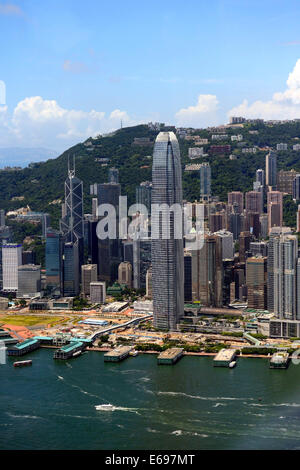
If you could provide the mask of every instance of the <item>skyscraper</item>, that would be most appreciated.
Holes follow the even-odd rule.
[[[200,196],[202,200],[209,200],[209,199],[211,195],[211,168],[209,164],[210,163],[205,162],[200,165]]]
[[[282,235],[276,236],[271,236],[268,248],[268,310],[276,315],[280,319],[294,320],[298,319],[297,304],[297,275],[298,253],[298,243],[297,236],[291,235]]]
[[[238,206],[238,209],[234,212],[240,214],[243,212],[244,206],[244,197],[242,192],[237,191],[233,191],[228,193],[228,205],[231,206],[233,206],[235,202]]]
[[[60,222],[61,231],[63,234],[66,242],[75,242],[79,239],[83,238],[84,234],[83,223],[83,182],[75,176],[75,162],[72,170],[68,165],[68,176],[65,182],[65,215]]]
[[[149,217],[151,214],[151,201],[152,187],[152,183],[148,181],[146,181],[139,184],[141,185],[136,188],[136,204],[141,204],[147,207]]]
[[[267,307],[267,258],[260,256],[256,257],[248,258],[246,262],[246,281],[248,292],[248,308],[259,309],[265,310]]]
[[[155,327],[170,330],[174,330],[178,321],[184,312],[184,265],[183,238],[175,238],[176,227],[175,214],[171,212],[168,223],[169,237],[164,238],[163,233],[165,228],[165,221],[169,218],[164,207],[161,211],[152,211],[152,279],[154,323]],[[152,204],[166,205],[170,208],[174,204],[179,204],[182,208],[182,174],[179,144],[174,132],[160,132],[155,142],[153,158],[152,179]]]
[[[2,258],[3,280],[3,291],[10,292],[17,292],[18,288],[18,267],[22,265],[22,245],[16,244],[7,244],[2,246]]]
[[[274,189],[276,189],[277,183],[277,155],[275,152],[271,151],[266,156],[266,184],[269,188]]]
[[[59,232],[50,228],[46,232],[46,248],[45,252],[46,264],[46,281],[47,287],[60,287],[61,263],[61,236]]]
[[[300,174],[297,174],[294,179],[293,182],[293,200],[297,202],[298,201],[300,200]]]

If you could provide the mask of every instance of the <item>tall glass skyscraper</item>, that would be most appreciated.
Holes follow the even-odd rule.
[[[65,182],[65,216],[61,220],[60,224],[61,230],[64,235],[67,242],[75,242],[79,239],[83,238],[84,234],[83,221],[83,182],[75,176],[75,167],[71,170],[69,165],[68,172],[68,177]]]
[[[175,239],[175,233],[177,229],[174,213],[171,212],[168,224],[169,238],[163,236],[166,228],[166,207],[160,211],[154,210],[154,204],[171,206],[176,203],[182,206],[182,173],[179,144],[174,132],[160,132],[155,142],[153,158],[152,181],[152,277],[154,323],[155,327],[162,329],[175,330],[179,319],[184,314],[184,263],[183,238]]]
[[[61,263],[61,237],[59,232],[50,228],[46,232],[46,248],[45,252],[46,262],[46,280],[47,286],[52,287],[60,287]]]

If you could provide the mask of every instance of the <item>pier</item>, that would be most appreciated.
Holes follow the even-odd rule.
[[[62,347],[54,352],[53,358],[56,359],[60,359],[65,360],[70,358],[76,355],[76,356],[85,349],[86,345],[82,342],[80,341],[76,341]]]
[[[229,367],[230,363],[235,359],[236,354],[236,350],[234,349],[221,349],[214,359],[213,362],[214,367]]]
[[[128,357],[131,350],[132,350],[132,346],[124,346],[116,348],[112,351],[110,351],[105,354],[104,355],[104,362],[119,362],[123,360]]]
[[[170,348],[160,353],[157,359],[158,365],[172,365],[179,361],[180,359],[183,355],[183,349],[181,348]]]
[[[268,366],[272,369],[285,369],[288,367],[289,363],[289,354],[286,352],[275,352],[270,360],[270,366]]]
[[[8,357],[9,356],[22,356],[26,354],[39,348],[40,346],[40,341],[37,339],[32,338],[34,339],[29,339],[17,344],[13,346],[9,346],[7,350]]]

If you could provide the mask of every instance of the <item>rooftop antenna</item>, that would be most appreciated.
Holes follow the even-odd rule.
[[[121,119],[121,130],[123,127],[123,123]]]
[[[68,154],[68,174],[69,178],[71,178],[75,176],[75,155],[73,155],[73,167],[71,170],[70,163],[70,157]]]

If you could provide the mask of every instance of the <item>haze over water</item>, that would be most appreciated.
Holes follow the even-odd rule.
[[[25,357],[33,360],[33,366],[14,369],[14,358],[8,358],[8,363],[0,368],[0,449],[182,449],[300,449],[300,367],[291,365],[288,370],[270,370],[266,359],[239,359],[236,369],[213,368],[212,358],[185,357],[175,366],[157,366],[156,356],[146,355],[130,358],[119,364],[103,363],[103,353],[87,352],[78,358],[65,362],[52,360],[53,351],[42,349]],[[116,407],[115,411],[97,411],[94,406],[110,402]]]

